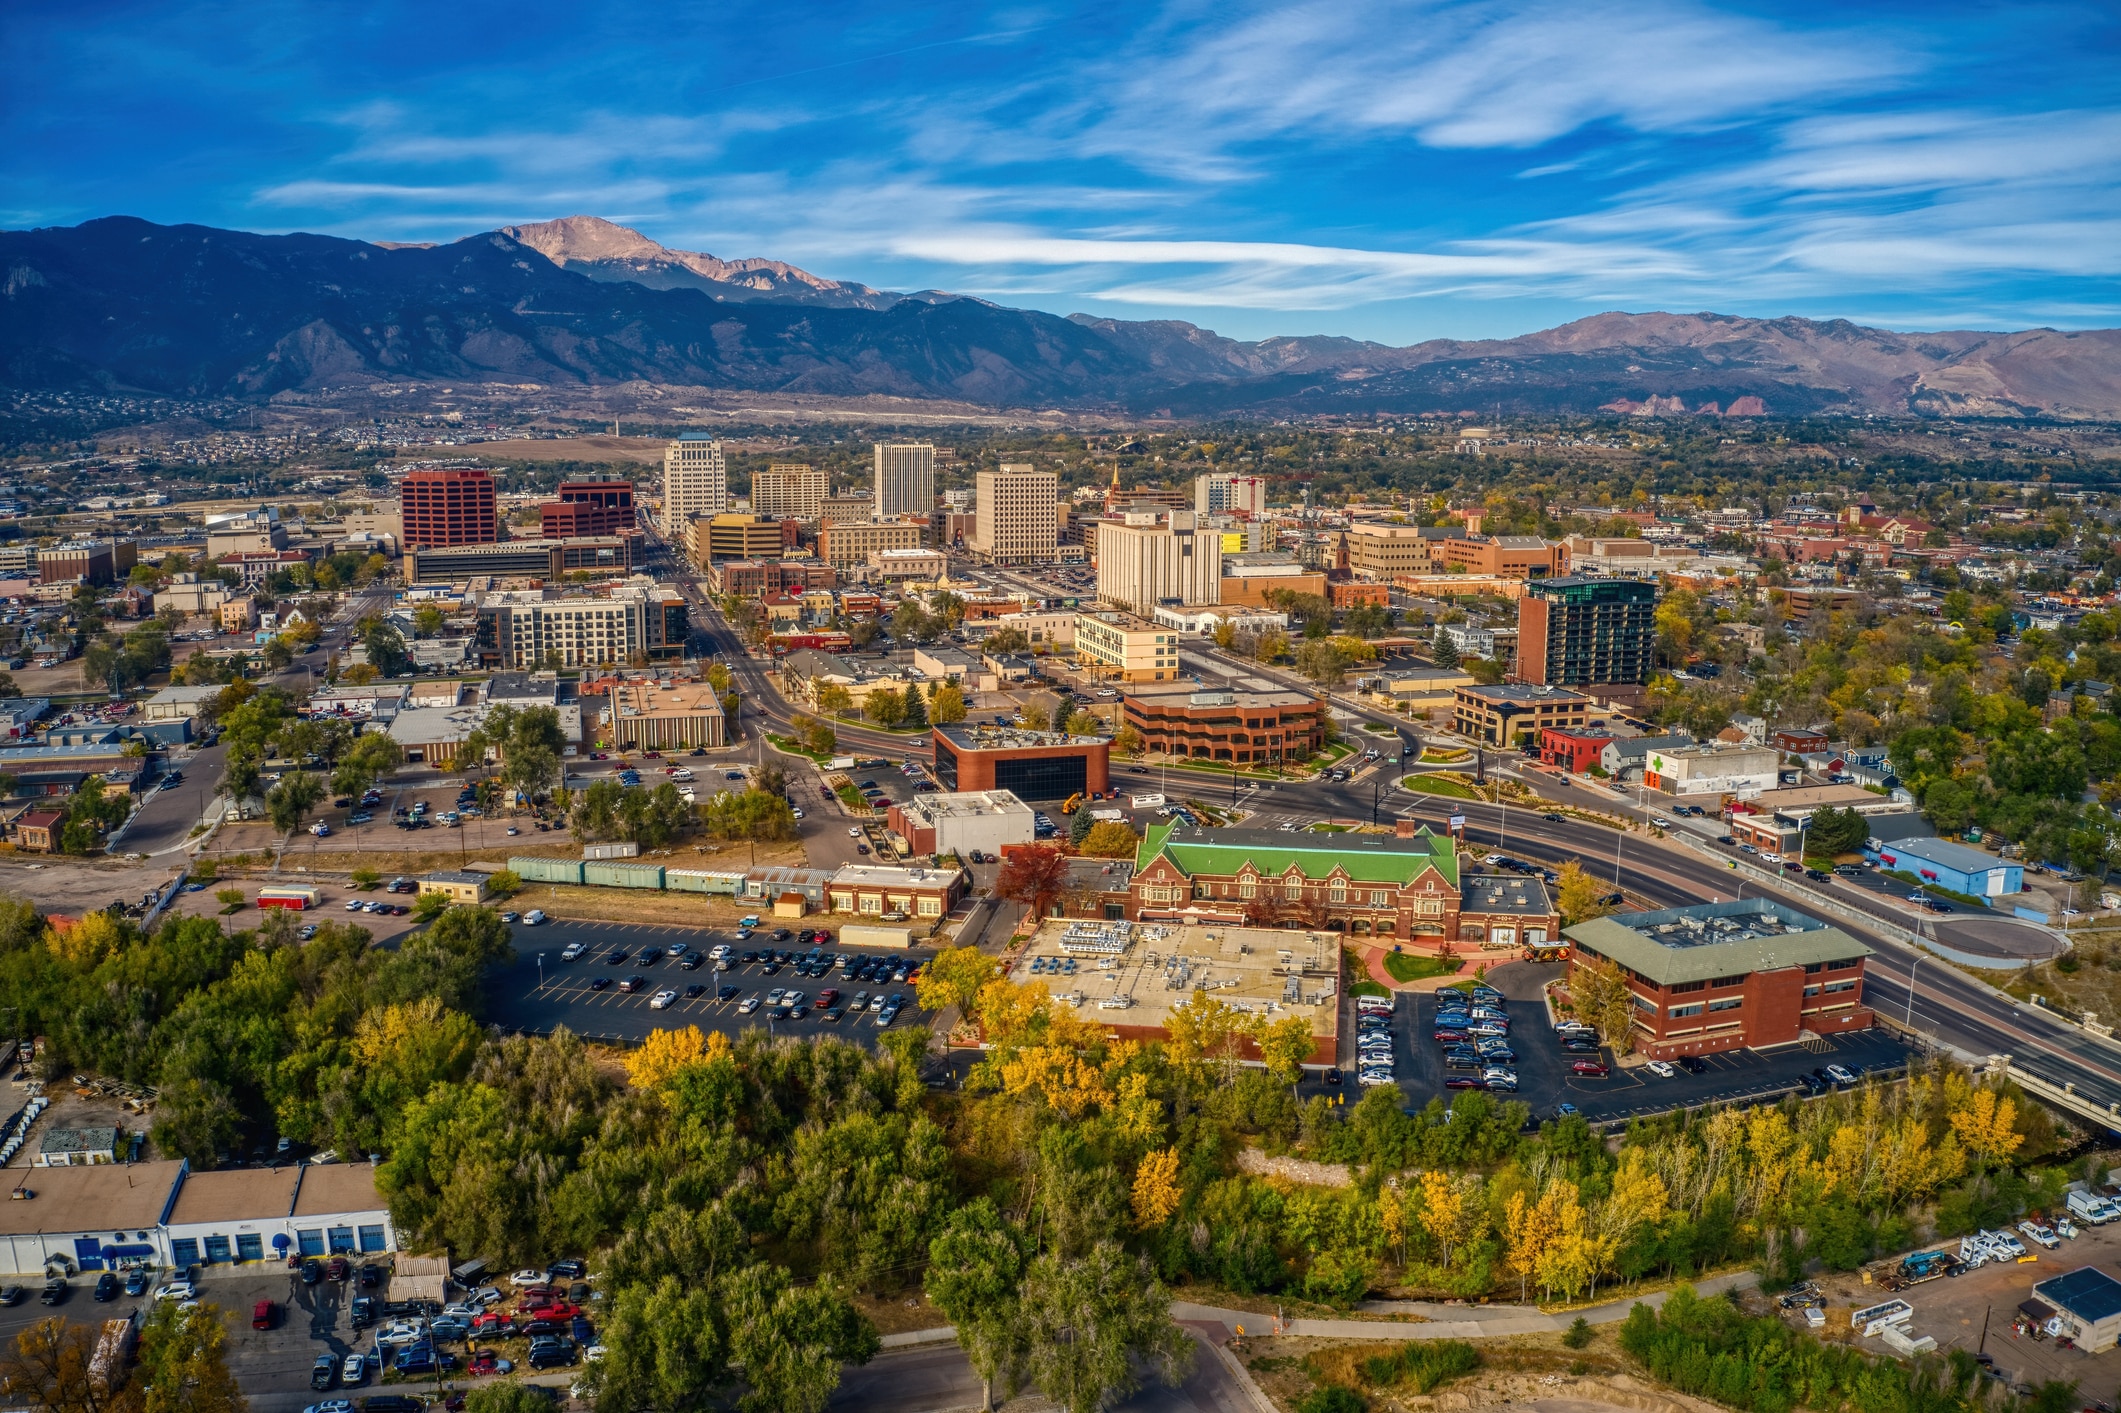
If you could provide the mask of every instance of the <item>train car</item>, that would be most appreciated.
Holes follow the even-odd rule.
[[[299,887],[271,887],[260,890],[255,904],[261,909],[278,908],[300,911],[319,907],[323,897],[318,889]]]

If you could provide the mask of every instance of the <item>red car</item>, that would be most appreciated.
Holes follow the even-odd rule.
[[[1608,1066],[1602,1062],[1594,1060],[1576,1060],[1571,1063],[1571,1071],[1574,1075],[1593,1077],[1605,1077],[1609,1074]]]
[[[490,1334],[502,1329],[513,1327],[513,1318],[509,1314],[499,1311],[484,1311],[473,1318],[471,1325],[475,1332]]]
[[[551,1301],[560,1293],[548,1285],[532,1285],[518,1292],[520,1302],[526,1305],[534,1305]]]
[[[579,1308],[571,1303],[560,1301],[531,1308],[527,1313],[532,1320],[569,1321],[579,1312]]]
[[[817,998],[817,1006],[821,1008],[829,1007],[836,1001],[840,993],[838,989],[829,987],[821,990]]]
[[[262,1299],[254,1305],[252,1320],[253,1328],[257,1330],[269,1330],[274,1327],[277,1308],[271,1299]]]
[[[493,1375],[501,1371],[502,1362],[497,1354],[492,1349],[481,1349],[471,1356],[467,1366],[468,1373],[475,1376],[484,1376]]]

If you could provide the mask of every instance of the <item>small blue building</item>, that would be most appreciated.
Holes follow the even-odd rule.
[[[1882,868],[1904,872],[1954,892],[1979,897],[1994,897],[2017,893],[2023,890],[2023,866],[1958,844],[1934,838],[1913,838],[1886,843],[1873,839],[1865,850]]]

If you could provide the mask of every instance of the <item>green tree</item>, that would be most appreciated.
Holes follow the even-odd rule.
[[[930,1301],[950,1320],[961,1348],[983,1383],[982,1410],[992,1408],[995,1386],[1000,1385],[1005,1400],[1016,1394],[1029,1358],[1018,1297],[1031,1243],[1026,1231],[997,1212],[991,1199],[984,1196],[953,1211],[929,1247],[925,1287]]]
[[[924,729],[930,724],[925,700],[921,692],[915,687],[909,686],[904,694],[905,715],[901,725],[906,729]]]
[[[1070,819],[1069,830],[1069,839],[1071,844],[1079,849],[1094,827],[1098,822],[1086,803],[1078,808]]]
[[[422,638],[431,638],[442,630],[444,619],[439,608],[432,604],[423,604],[413,612],[413,625],[416,636]]]
[[[368,615],[356,625],[356,635],[364,648],[368,662],[382,677],[394,677],[409,672],[413,665],[402,634],[395,625],[378,615]]]
[[[512,1379],[477,1386],[465,1396],[462,1413],[551,1413],[554,1405],[549,1395],[543,1390]]]
[[[135,1380],[139,1389],[141,1413],[242,1413],[249,1405],[226,1362],[227,1329],[224,1310],[210,1301],[182,1310],[175,1301],[157,1301],[139,1335]]]
[[[1105,725],[1102,719],[1088,710],[1076,710],[1066,718],[1065,728],[1069,734],[1077,736],[1094,736],[1102,734]]]
[[[651,1287],[636,1285],[614,1289],[603,1333],[607,1356],[590,1367],[584,1380],[593,1388],[595,1407],[602,1413],[630,1413],[651,1408],[668,1413],[705,1409],[728,1379],[729,1337],[723,1294],[713,1286],[690,1286],[670,1274]]]
[[[906,697],[894,688],[878,687],[871,690],[865,701],[864,714],[870,719],[886,729],[895,728],[907,718]]]
[[[1076,1258],[1049,1251],[1033,1260],[1022,1279],[1020,1320],[1030,1381],[1066,1413],[1094,1413],[1138,1387],[1137,1367],[1152,1366],[1169,1382],[1176,1384],[1190,1363],[1191,1339],[1170,1318],[1170,1296],[1144,1258],[1129,1256],[1117,1243],[1104,1239]]]
[[[929,707],[929,715],[932,722],[937,725],[955,724],[966,720],[967,707],[962,688],[954,683],[945,683],[935,691]]]
[[[324,784],[315,774],[299,770],[288,770],[266,796],[268,818],[275,829],[284,833],[297,828],[306,814],[323,798]]]
[[[738,1402],[745,1413],[822,1413],[839,1383],[842,1365],[867,1363],[881,1347],[875,1328],[843,1295],[828,1285],[796,1287],[780,1267],[753,1266],[734,1273],[724,1284],[730,1322],[729,1347],[733,1360],[741,1366],[748,1391]]]
[[[1869,838],[1868,823],[1864,815],[1853,808],[1844,809],[1824,808],[1812,814],[1805,832],[1805,842],[1809,852],[1829,856],[1860,851]]]
[[[979,645],[983,653],[995,657],[1028,652],[1031,646],[1028,638],[1021,629],[1013,626],[1005,626],[988,634]]]

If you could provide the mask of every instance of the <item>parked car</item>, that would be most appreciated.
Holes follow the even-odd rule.
[[[99,1275],[92,1292],[93,1299],[98,1302],[107,1302],[115,1298],[119,1292],[119,1281],[114,1272],[104,1271]]]
[[[311,1387],[318,1391],[328,1390],[336,1386],[339,1362],[334,1355],[326,1353],[318,1356],[315,1361],[310,1379]]]
[[[1571,1062],[1570,1069],[1572,1074],[1587,1077],[1606,1077],[1609,1073],[1608,1066],[1601,1061],[1584,1059]]]
[[[1645,1067],[1652,1073],[1661,1078],[1670,1078],[1675,1077],[1677,1072],[1673,1066],[1667,1062],[1660,1060],[1650,1060]]]

